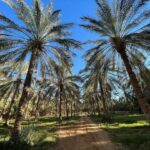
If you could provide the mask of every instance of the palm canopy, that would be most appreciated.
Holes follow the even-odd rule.
[[[112,91],[115,87],[113,83],[113,74],[112,70],[113,66],[110,62],[110,61],[105,62],[101,60],[102,61],[96,61],[91,65],[87,65],[85,69],[81,71],[82,75],[85,80],[84,81],[83,90],[84,88],[84,92],[83,99],[84,97],[85,101],[89,101],[91,103],[96,103],[97,108],[98,112],[99,116],[100,114],[100,109],[101,101],[103,106],[104,112],[105,116],[106,115],[108,114],[107,105],[110,99]]]
[[[0,38],[0,63],[2,64],[6,62],[12,61],[16,63],[20,63],[20,62],[25,60],[29,60],[29,65],[27,73],[25,79],[21,96],[19,102],[17,110],[16,117],[12,134],[12,140],[15,144],[19,141],[19,137],[21,126],[21,121],[23,114],[23,109],[26,104],[28,99],[30,95],[29,89],[31,89],[31,85],[33,81],[32,78],[35,73],[39,73],[36,77],[46,78],[49,75],[53,74],[56,65],[63,64],[69,68],[72,64],[72,59],[73,53],[69,48],[80,48],[80,42],[69,38],[70,33],[67,29],[73,25],[71,24],[61,24],[59,20],[60,10],[52,11],[52,5],[50,4],[44,7],[41,0],[33,0],[33,5],[29,6],[24,0],[4,0],[8,5],[16,12],[18,20],[22,23],[18,24],[8,18],[4,15],[0,13],[0,27],[7,36]]]
[[[24,81],[23,76],[27,71],[27,63],[22,63],[24,64],[15,65],[17,64],[9,65],[7,63],[7,65],[0,67],[0,73],[1,77],[0,82],[0,89],[1,99],[3,94],[3,96],[4,96],[8,94],[8,98],[15,90],[17,86],[18,90],[18,94],[19,93],[22,87],[20,86],[22,86]]]
[[[143,93],[131,63],[133,56],[144,54],[147,52],[149,53],[150,45],[149,41],[150,37],[150,31],[149,33],[150,25],[149,23],[150,19],[150,11],[146,4],[149,4],[149,0],[112,0],[108,2],[107,0],[96,0],[97,6],[98,6],[97,11],[97,18],[85,17],[81,18],[89,23],[81,25],[85,28],[93,32],[98,33],[100,39],[93,41],[95,45],[89,50],[87,52],[85,56],[89,64],[91,64],[96,61],[102,60],[116,62],[121,64],[120,58],[125,66],[131,81],[134,90],[138,99],[138,102],[142,109],[147,119],[150,120],[150,107],[146,100],[145,96]]]
[[[60,87],[62,87],[63,94],[70,95],[75,94],[75,95],[79,93],[79,87],[76,82],[82,81],[80,80],[82,79],[78,76],[73,76],[70,70],[68,70],[68,68],[63,65],[58,65],[56,66],[55,67],[55,72],[56,76],[55,78],[50,80],[47,84],[45,88],[46,88],[46,92],[45,95],[51,94],[51,93],[55,94],[56,97],[58,97],[60,91]]]
[[[118,75],[122,72],[119,69],[115,68],[113,63],[109,61],[105,61],[101,59],[102,60],[92,62],[92,64],[87,63],[86,67],[82,70],[81,69],[80,73],[84,81],[84,89],[89,86],[94,93],[96,94],[100,93],[100,87],[103,87],[103,89],[109,88],[109,91],[113,90],[111,89],[116,89],[117,85],[116,84],[116,77],[117,73]]]
[[[29,6],[24,0],[2,0],[6,3],[16,12],[18,18],[20,19],[21,23],[17,24],[12,20],[0,13],[0,27],[7,36],[2,37],[0,40],[0,63],[4,63],[10,61],[19,62],[29,58],[29,55],[34,52],[37,56],[36,60],[36,64],[41,68],[49,71],[48,68],[52,67],[56,63],[62,63],[66,65],[71,65],[71,59],[73,52],[68,48],[71,47],[76,48],[80,48],[80,44],[79,42],[68,37],[70,34],[66,29],[70,28],[73,24],[61,24],[59,20],[60,10],[52,11],[52,6],[50,3],[45,9],[40,0],[33,0],[33,6]]]
[[[95,45],[93,48],[88,51],[87,50],[86,56],[88,56],[92,63],[95,58],[97,58],[101,59],[102,56],[106,59],[113,60],[118,60],[118,56],[116,52],[117,51],[122,51],[125,49],[128,55],[128,57],[135,55],[139,53],[143,53],[144,51],[149,52],[150,44],[149,45],[150,33],[149,31],[150,27],[149,21],[150,17],[150,10],[145,6],[148,2],[148,0],[123,0],[117,1],[119,0],[113,0],[113,2],[109,3],[105,0],[96,0],[97,6],[98,4],[97,13],[97,18],[85,17],[81,18],[89,23],[86,24],[80,25],[87,29],[98,34],[99,35],[99,39],[95,41],[93,41]],[[104,54],[102,55],[100,57],[100,54]]]

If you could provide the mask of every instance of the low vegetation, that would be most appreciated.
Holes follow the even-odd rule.
[[[2,121],[0,124],[0,146],[2,150],[5,150],[11,148],[11,149],[20,150],[20,147],[21,147],[22,150],[27,150],[25,149],[32,150],[54,150],[57,144],[57,132],[56,132],[59,126],[62,125],[67,125],[76,123],[79,118],[80,117],[74,117],[67,119],[64,118],[62,123],[60,124],[58,122],[58,118],[54,117],[41,117],[37,119],[38,120],[32,119],[23,121],[23,126],[21,132],[21,138],[22,144],[21,142],[20,146],[14,147],[11,147],[11,144],[9,143],[10,135],[11,130],[13,125],[13,121],[10,122],[10,126],[6,127],[4,127]]]
[[[102,123],[102,121],[101,117],[95,116],[91,116],[91,118],[95,123],[99,124],[100,128],[102,128],[109,132],[111,136],[113,142],[115,142],[118,146],[119,144],[120,149],[131,150],[149,150],[150,146],[150,128],[148,123],[143,116],[144,115],[135,114],[131,114],[133,115],[113,115],[112,122],[110,123]]]
[[[22,147],[22,143],[27,143],[24,145],[24,149],[28,149],[32,148],[33,150],[36,149],[40,149],[40,150],[48,148],[54,146],[56,142],[56,133],[57,127],[58,125],[55,117],[40,117],[39,119],[35,121],[34,119],[23,121],[23,124],[21,132],[21,141],[22,141],[21,145]],[[3,125],[1,122],[0,126],[0,130],[1,134],[0,137],[1,147],[3,147],[3,149],[8,149],[7,145],[8,146],[9,145],[8,142],[10,137],[10,133],[13,125],[13,121],[12,120],[9,127],[3,127]],[[17,147],[18,149],[20,148],[18,147]]]

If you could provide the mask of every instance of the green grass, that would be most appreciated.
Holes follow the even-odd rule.
[[[109,132],[111,136],[113,142],[114,142],[119,145],[120,145],[120,149],[131,150],[150,150],[150,127],[148,123],[145,119],[143,115],[140,115],[137,114],[133,115],[114,115],[113,118],[112,123],[109,124],[105,123],[101,123],[101,118],[97,116],[91,116],[91,118],[95,123],[99,124],[99,126]]]
[[[57,144],[57,135],[56,131],[57,131],[59,125],[66,125],[76,123],[79,118],[77,117],[73,117],[67,120],[63,119],[65,120],[60,124],[58,123],[57,118],[53,117],[41,117],[37,119],[39,120],[32,119],[23,121],[22,123],[22,127],[25,128],[30,128],[34,127],[34,129],[32,137],[34,139],[36,139],[36,137],[41,136],[42,139],[37,143],[33,145],[29,145],[28,149],[31,150],[54,150]],[[7,143],[10,137],[11,130],[13,125],[13,121],[11,121],[9,127],[3,127],[3,123],[1,121],[0,124],[0,147],[7,145]],[[25,149],[27,149],[26,147]]]

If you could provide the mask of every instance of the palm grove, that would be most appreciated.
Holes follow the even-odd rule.
[[[67,116],[77,113],[81,108],[92,113],[102,115],[106,120],[111,118],[111,113],[119,102],[113,100],[112,94],[120,88],[123,92],[125,97],[129,104],[140,107],[148,121],[150,121],[150,108],[148,96],[150,77],[150,71],[144,64],[150,49],[150,21],[150,10],[145,6],[150,0],[114,0],[111,4],[104,0],[96,0],[97,8],[97,18],[92,18],[88,16],[81,18],[82,22],[81,27],[91,31],[91,34],[97,33],[97,40],[86,42],[92,44],[92,48],[89,49],[84,56],[86,63],[85,68],[80,71],[80,76],[74,76],[71,71],[72,67],[72,59],[75,55],[73,50],[80,50],[82,44],[78,41],[70,37],[69,29],[74,24],[70,23],[66,24],[60,23],[60,10],[53,11],[52,4],[46,6],[39,0],[33,0],[32,6],[28,5],[24,0],[3,0],[12,9],[13,9],[21,23],[19,24],[3,14],[0,14],[0,74],[1,78],[0,83],[0,93],[2,105],[0,115],[3,118],[5,125],[8,125],[8,120],[14,115],[14,126],[12,130],[10,140],[16,143],[20,140],[21,122],[24,118],[28,118],[32,116],[36,118],[40,115],[58,115],[60,122],[64,114]],[[83,85],[83,91],[81,94],[79,85]]]

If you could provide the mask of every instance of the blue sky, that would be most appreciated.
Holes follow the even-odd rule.
[[[75,26],[71,29],[73,38],[82,42],[84,42],[87,40],[88,40],[92,39],[96,37],[96,35],[92,34],[86,30],[80,27],[79,24],[83,23],[82,22],[80,18],[83,16],[94,16],[95,14],[96,9],[96,5],[94,0],[53,0],[54,5],[54,9],[60,9],[62,10],[61,15],[61,22],[66,23],[75,23]],[[86,46],[82,49],[84,50],[76,50],[77,57],[73,59],[74,65],[73,69],[73,73],[76,74],[83,68],[84,68],[85,63],[83,58],[82,57],[85,52],[85,51],[90,47]],[[0,12],[4,13],[5,15],[14,20],[17,20],[15,16],[13,11],[4,3],[0,0]],[[51,1],[49,0],[43,0],[44,4],[46,4]],[[31,0],[25,0],[29,3],[31,3],[33,1]]]
[[[73,23],[76,25],[71,29],[72,33],[72,38],[73,38],[82,42],[84,42],[88,40],[91,40],[96,38],[96,35],[92,34],[86,30],[80,27],[79,24],[83,23],[82,22],[80,18],[83,16],[89,16],[96,17],[96,7],[95,0],[53,0],[54,5],[54,9],[60,9],[62,10],[61,15],[61,22],[66,23]],[[74,65],[72,70],[74,74],[78,74],[79,71],[84,68],[85,64],[83,57],[83,55],[88,48],[89,50],[89,46],[85,46],[84,45],[83,50],[76,50],[77,57],[73,59]],[[4,3],[0,0],[0,12],[4,13],[5,15],[9,17],[13,20],[17,21],[17,19],[15,16],[14,12]],[[44,3],[45,4],[49,3],[52,0],[42,0]],[[25,0],[30,4],[31,4],[32,0]],[[150,59],[148,59],[147,63],[149,62],[150,64]],[[150,3],[148,7],[147,5],[148,9],[150,7]],[[121,91],[119,91],[120,93],[121,96]],[[148,64],[147,65],[148,67]],[[150,68],[150,65],[149,66]]]
[[[82,42],[84,42],[91,39],[95,39],[96,37],[97,36],[92,33],[87,31],[79,26],[82,22],[80,18],[83,16],[89,16],[96,17],[96,7],[95,0],[54,0],[53,1],[54,5],[54,9],[60,9],[62,10],[61,15],[61,22],[66,23],[70,23],[70,22],[75,24],[75,26],[71,29],[73,38]],[[72,68],[74,74],[78,74],[79,71],[84,68],[85,63],[83,58],[82,57],[85,52],[89,47],[90,46],[85,46],[84,45],[83,50],[76,50],[77,57],[73,59],[74,64],[73,69]],[[9,17],[14,20],[17,20],[15,16],[13,11],[4,3],[0,0],[0,11]],[[53,0],[50,0],[41,0],[45,3],[43,4],[46,4]],[[31,4],[32,0],[25,0],[30,4]],[[149,4],[148,8],[150,6]],[[148,60],[150,60],[149,58]],[[148,61],[147,62],[148,64]]]
[[[95,38],[94,34],[92,34],[86,30],[80,27],[79,24],[83,23],[82,22],[80,18],[83,16],[94,16],[95,14],[96,9],[96,5],[94,0],[54,0],[55,4],[55,8],[59,9],[59,7],[62,11],[62,21],[65,22],[74,22],[75,24],[75,25],[72,30],[72,34],[73,38],[74,38],[82,42],[84,42],[87,40],[89,40]],[[86,46],[82,49],[84,50],[77,51],[77,56],[78,57],[74,58],[74,62],[73,73],[77,74],[84,66],[85,65],[84,61],[82,57],[85,52],[88,48],[88,46]]]

